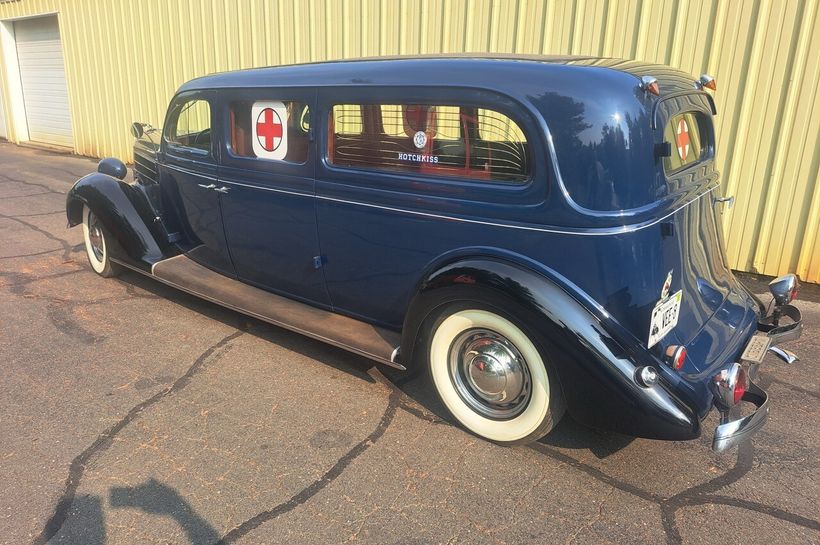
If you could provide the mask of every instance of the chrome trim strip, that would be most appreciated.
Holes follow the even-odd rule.
[[[641,224],[627,225],[619,227],[597,228],[587,231],[578,231],[498,223],[444,215],[385,206],[317,195],[317,199],[355,205],[420,216],[459,222],[485,225],[489,226],[541,232],[545,232],[571,235],[594,236],[614,235],[627,233],[640,230],[654,225],[666,219],[712,192],[716,188],[712,188],[687,202],[663,216],[654,220],[645,222]]]
[[[248,188],[285,194],[297,196],[310,197],[317,197],[313,194],[309,193],[305,193],[289,190],[260,186],[238,182],[220,178],[218,182],[230,185],[234,185]]]
[[[316,195],[288,190],[252,185],[199,174],[180,167],[165,165],[169,168],[185,173],[226,184],[303,197],[313,197],[320,200],[383,210],[399,213],[458,222],[529,231],[585,236],[602,236],[624,234],[637,231],[660,223],[703,197],[712,193],[718,186],[713,187],[696,196],[659,218],[639,224],[630,224],[618,227],[591,228],[587,231],[518,225],[457,217],[446,215],[387,206],[321,195]]]
[[[182,173],[209,180],[213,181],[217,181],[218,177],[205,175],[188,169],[174,165],[169,165],[164,163],[161,165],[171,170],[175,170]]]

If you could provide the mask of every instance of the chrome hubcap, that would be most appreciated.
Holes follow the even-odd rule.
[[[95,215],[91,212],[89,212],[88,221],[88,228],[89,244],[94,255],[98,261],[102,262],[104,254],[104,245],[101,225]]]
[[[450,376],[461,399],[478,413],[489,418],[501,420],[514,418],[527,406],[531,393],[531,380],[528,366],[520,353],[510,341],[498,333],[485,329],[476,328],[464,332],[452,343],[449,361]]]

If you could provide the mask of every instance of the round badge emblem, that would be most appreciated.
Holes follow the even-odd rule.
[[[427,142],[427,138],[426,133],[422,131],[419,131],[415,133],[413,140],[415,146],[419,149],[424,148]]]

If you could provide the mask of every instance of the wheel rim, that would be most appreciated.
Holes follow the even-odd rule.
[[[104,257],[104,242],[101,224],[94,214],[89,211],[88,220],[88,235],[89,245],[91,250],[98,261],[102,262]]]
[[[505,420],[514,418],[526,408],[531,396],[532,382],[528,365],[518,349],[507,338],[491,330],[480,328],[474,328],[463,332],[452,342],[449,358],[449,374],[459,396],[469,406],[475,411],[485,417],[497,420]]]

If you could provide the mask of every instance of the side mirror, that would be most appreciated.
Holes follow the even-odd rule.
[[[123,162],[116,158],[110,157],[101,160],[98,164],[98,172],[123,180],[127,173],[127,169]]]
[[[773,296],[777,306],[781,306],[789,303],[796,298],[799,288],[799,283],[795,274],[787,274],[774,279],[769,284],[769,289]]]
[[[130,129],[132,135],[137,139],[141,137],[144,133],[144,129],[142,124],[138,122],[133,122]]]

